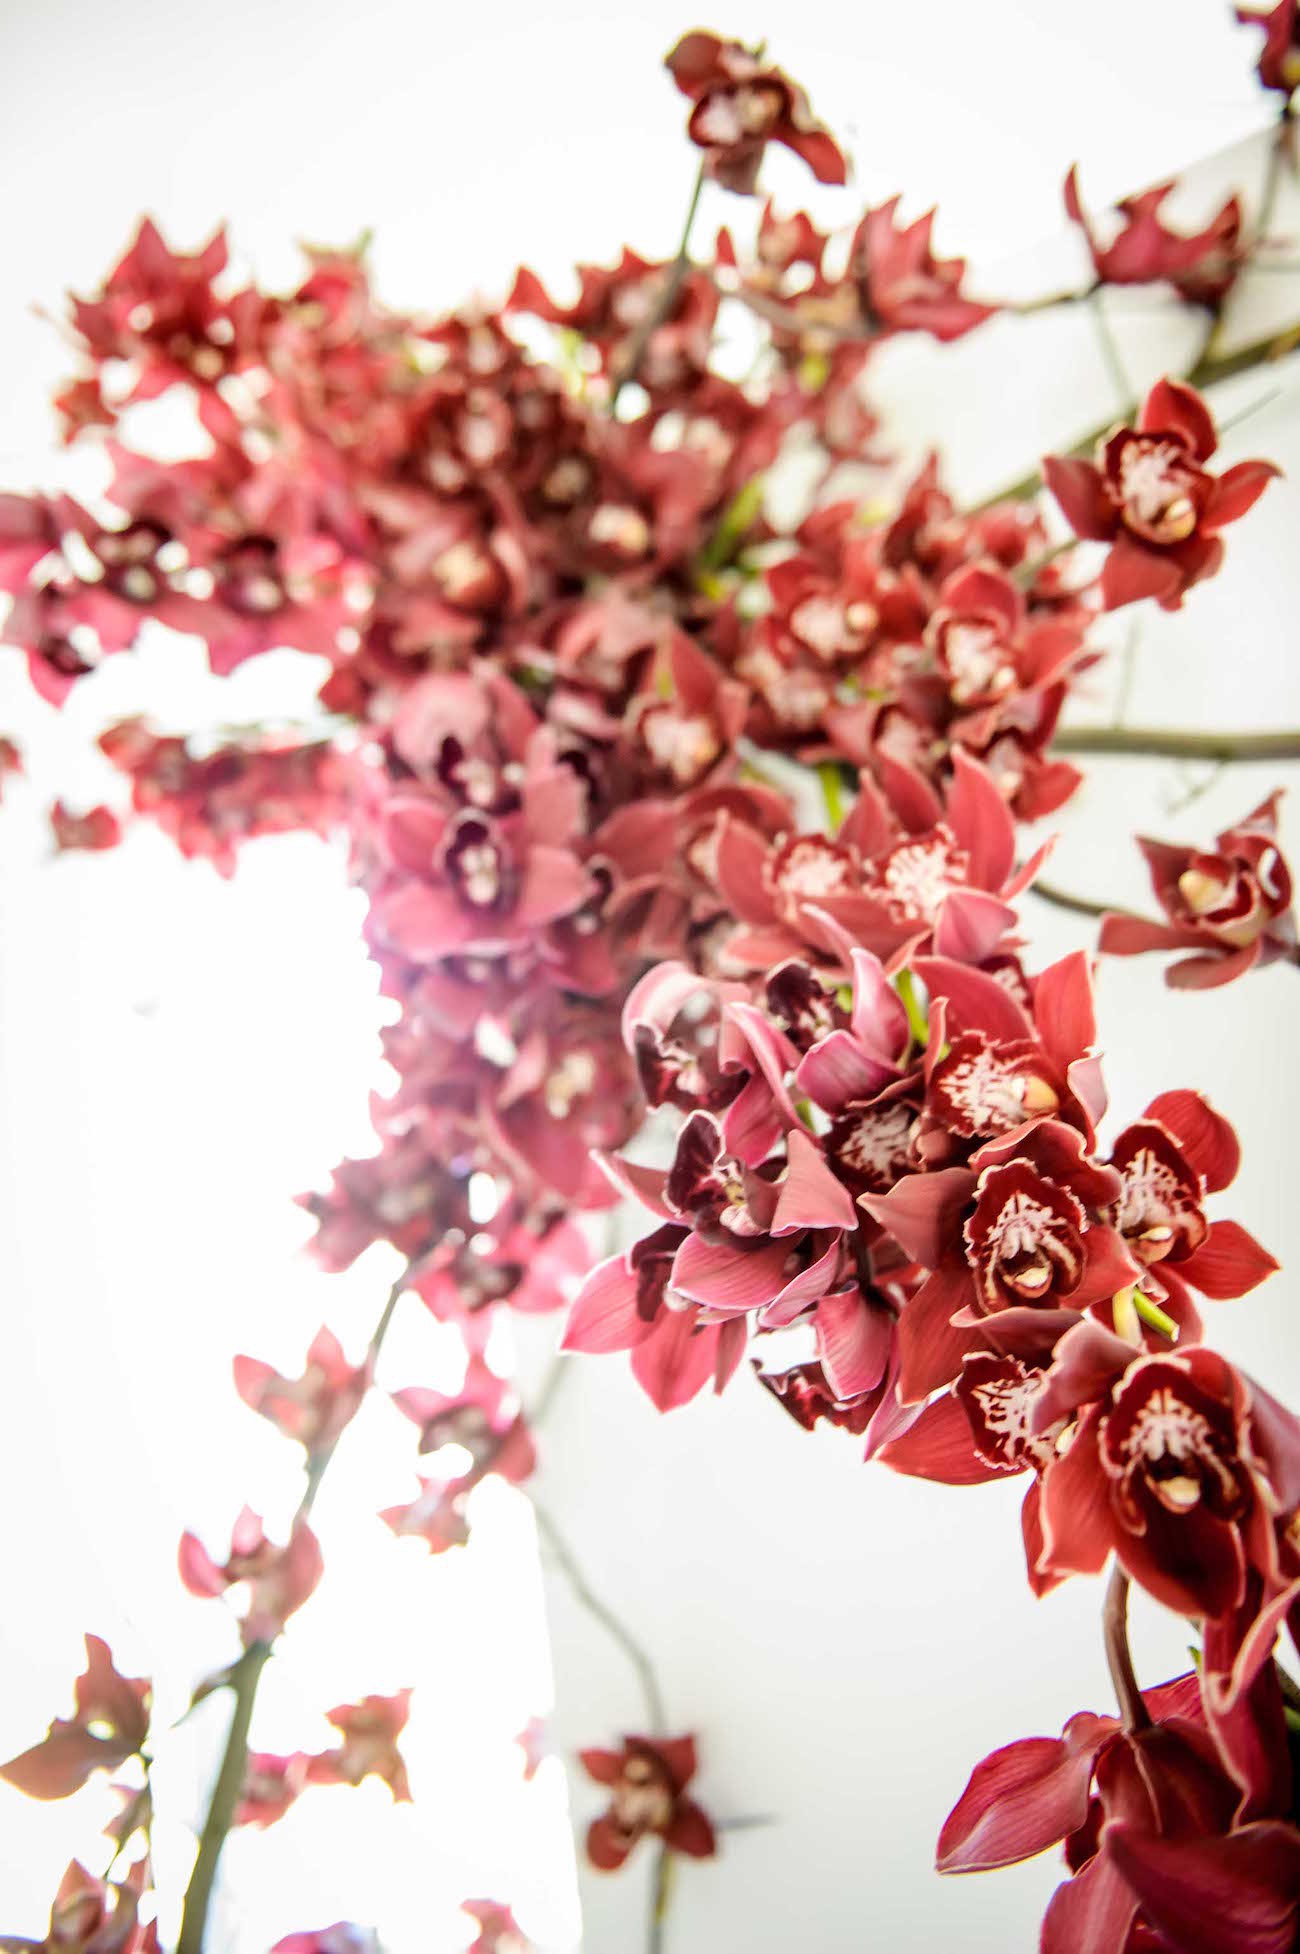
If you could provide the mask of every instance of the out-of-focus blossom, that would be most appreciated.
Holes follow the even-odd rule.
[[[1242,215],[1238,198],[1231,196],[1203,231],[1189,234],[1170,230],[1160,220],[1160,209],[1177,186],[1174,179],[1117,202],[1116,209],[1125,221],[1111,243],[1103,247],[1081,202],[1076,167],[1072,167],[1064,185],[1067,215],[1083,230],[1099,281],[1109,284],[1171,283],[1183,298],[1212,306],[1220,304],[1234,284],[1245,257],[1242,241]]]
[[[737,41],[725,41],[710,32],[694,31],[683,36],[665,59],[676,85],[694,104],[687,129],[692,141],[704,151],[708,172],[727,188],[744,194],[753,191],[766,144],[774,140],[802,157],[819,181],[843,185],[847,174],[844,156],[828,131],[812,116],[804,91],[779,70]]]
[[[95,1769],[112,1770],[142,1749],[148,1732],[152,1685],[147,1679],[128,1679],[118,1674],[109,1647],[99,1636],[85,1635],[87,1667],[74,1684],[75,1716],[53,1720],[44,1739],[0,1766],[0,1776],[30,1796],[45,1799],[65,1798],[82,1786]]]
[[[1239,822],[1218,835],[1213,849],[1204,851],[1139,837],[1155,894],[1168,919],[1162,924],[1115,912],[1104,917],[1098,947],[1112,955],[1134,955],[1150,950],[1190,951],[1195,953],[1168,966],[1165,981],[1174,988],[1204,989],[1222,985],[1278,958],[1296,959],[1296,930],[1291,872],[1277,842],[1280,789]]]
[[[288,1619],[314,1592],[324,1567],[317,1538],[304,1520],[295,1523],[286,1546],[278,1547],[266,1538],[260,1518],[245,1506],[235,1522],[228,1559],[219,1566],[191,1531],[183,1535],[179,1552],[180,1577],[191,1593],[201,1597],[216,1597],[235,1585],[247,1584],[248,1606],[240,1624],[245,1645],[273,1640]]]
[[[588,1827],[586,1846],[589,1861],[600,1870],[616,1870],[645,1835],[659,1836],[670,1849],[698,1858],[711,1857],[717,1849],[713,1826],[704,1811],[685,1791],[697,1768],[694,1737],[672,1739],[625,1738],[620,1752],[588,1748],[578,1754],[587,1775],[610,1790],[610,1807]]]
[[[285,1436],[302,1444],[309,1456],[332,1445],[357,1410],[369,1383],[369,1365],[351,1366],[333,1332],[322,1327],[309,1346],[305,1371],[299,1379],[287,1379],[263,1362],[241,1354],[233,1360],[235,1388],[246,1404],[276,1425]]]

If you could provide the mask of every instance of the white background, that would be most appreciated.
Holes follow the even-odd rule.
[[[0,1416],[0,1755],[27,1743],[66,1700],[83,1626],[107,1633],[128,1669],[155,1668],[171,1715],[194,1677],[230,1653],[220,1614],[183,1596],[171,1570],[176,1534],[190,1523],[215,1546],[243,1496],[280,1518],[296,1491],[284,1450],[232,1397],[228,1356],[246,1348],[289,1366],[325,1316],[358,1352],[388,1277],[380,1257],[341,1280],[318,1276],[295,1254],[306,1226],[288,1199],[364,1138],[376,1006],[336,860],[309,839],[262,845],[230,888],[146,836],[116,858],[48,862],[34,793],[17,792],[0,818],[0,1213],[6,1328]],[[1015,1487],[956,1493],[861,1469],[849,1438],[803,1435],[741,1377],[724,1400],[659,1419],[616,1360],[576,1361],[549,1424],[542,1493],[605,1594],[654,1652],[674,1720],[701,1733],[704,1797],[716,1815],[772,1817],[681,1877],[669,1935],[672,1953],[823,1954],[1029,1954],[1056,1865],[945,1883],[930,1872],[934,1835],[973,1763],[993,1745],[1109,1703],[1092,1587],[1079,1583],[1036,1605],[1022,1581]],[[669,8],[232,5],[213,8],[11,2],[4,16],[7,269],[0,311],[0,456],[8,483],[36,480],[53,449],[45,398],[64,367],[54,330],[26,308],[95,284],[146,207],[188,248],[221,216],[262,278],[290,278],[293,237],[344,239],[373,224],[377,282],[393,301],[433,306],[504,287],[520,257],[553,277],[575,258],[672,247],[693,164],[678,136],[682,108],[656,64],[687,19]],[[472,1554],[431,1563],[412,1542],[395,1549],[370,1515],[413,1491],[405,1432],[377,1406],[319,1513],[334,1576],[292,1629],[255,1737],[269,1748],[327,1743],[317,1711],[369,1689],[420,1688],[410,1747],[418,1804],[390,1819],[383,1789],[314,1793],[281,1829],[236,1840],[221,1945],[261,1954],[278,1933],[349,1914],[381,1925],[392,1954],[462,1946],[454,1898],[495,1887],[552,1946],[571,1944],[576,1920],[558,1765],[524,1789],[508,1737],[550,1695],[539,1595],[523,1503],[489,1498]],[[1076,156],[1092,204],[1259,132],[1269,114],[1250,74],[1255,45],[1218,5],[878,3],[801,5],[786,25],[734,12],[710,24],[770,39],[856,153],[861,192],[942,201],[940,241],[992,269],[1059,228],[1059,182]],[[1171,1084],[1205,1089],[1243,1131],[1247,1167],[1221,1203],[1284,1259],[1300,1250],[1294,1191],[1295,972],[1276,969],[1216,997],[1178,997],[1149,961],[1104,968],[1099,989],[1111,1095],[1122,1120]],[[1083,321],[997,325],[946,357],[903,345],[882,364],[879,388],[901,449],[945,446],[962,489],[984,490],[1115,406]],[[1142,617],[1132,721],[1197,726],[1295,724],[1296,494],[1280,484],[1230,539],[1230,568],[1176,619]],[[1236,770],[1178,813],[1200,773],[1114,762],[1065,811],[1055,880],[1125,904],[1144,900],[1130,831],[1207,834],[1263,797],[1278,769]],[[627,1664],[557,1585],[548,1592],[561,1747],[599,1741],[642,1720]],[[61,1865],[102,1815],[91,1790],[73,1815],[0,1795],[0,1931],[38,1932]],[[1300,1402],[1300,1355],[1287,1276],[1245,1302],[1209,1306],[1212,1335],[1284,1397]],[[1226,447],[1300,465],[1293,371],[1226,389],[1224,412],[1254,409]],[[3,653],[4,719],[32,745],[41,785],[98,791],[77,760],[83,730],[31,705]],[[645,1905],[639,1869],[582,1883],[589,1954],[637,1947]],[[106,674],[93,716],[149,694],[213,717],[221,709],[170,647],[157,646],[141,679]],[[218,1717],[210,1709],[172,1753],[170,1787],[184,1816],[196,1809]],[[1115,312],[1137,378],[1191,349],[1157,343],[1161,314],[1121,300]],[[1183,1665],[1183,1630],[1138,1608],[1138,1668],[1153,1681]],[[435,1381],[439,1353],[423,1323],[405,1324],[388,1381]],[[1264,159],[1259,140],[1207,173],[1189,218],[1229,179],[1253,193]],[[1081,940],[1077,921],[1030,904],[1041,960]],[[1016,272],[1029,290],[1079,268],[1066,244]],[[1244,310],[1300,311],[1290,280],[1262,280]],[[161,1832],[163,1877],[183,1877],[183,1834]],[[1080,712],[1105,717],[1108,679]],[[772,181],[802,197],[794,165]],[[600,1800],[575,1784],[579,1819]]]

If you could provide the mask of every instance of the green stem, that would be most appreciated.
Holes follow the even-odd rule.
[[[665,1843],[661,1843],[658,1850],[651,1895],[651,1907],[647,1939],[647,1954],[662,1954],[667,1916],[673,1882],[674,1860],[671,1848]]]
[[[843,778],[838,761],[820,762],[817,768],[824,801],[829,831],[832,837],[837,833],[845,815],[844,786]]]
[[[916,990],[915,979],[911,970],[906,968],[899,971],[896,980],[896,987],[905,1010],[911,1035],[918,1047],[925,1048],[929,1040],[929,1026],[928,1017],[921,1005]]]
[[[258,1684],[271,1650],[270,1643],[252,1643],[230,1673],[235,1695],[235,1706],[223,1756],[200,1839],[198,1851],[186,1894],[176,1954],[201,1954],[209,1906],[224,1842],[235,1816],[244,1783],[249,1733]]]
[[[226,1744],[199,1841],[199,1847],[185,1895],[176,1954],[202,1954],[209,1909],[224,1842],[234,1820],[245,1777],[250,1726],[259,1682],[273,1645],[269,1642],[252,1643],[229,1672],[228,1683],[234,1692],[235,1704]],[[324,1475],[336,1452],[341,1433],[309,1460],[307,1482],[294,1517],[292,1532],[309,1517]],[[413,1265],[409,1262],[391,1288],[367,1349],[367,1371],[370,1375]]]
[[[670,314],[690,268],[689,242],[705,179],[705,162],[701,161],[690,198],[676,255],[668,271],[656,302],[634,333],[613,389],[610,402],[611,412],[615,409],[623,389],[635,378],[651,336]]]
[[[1235,733],[1191,732],[1170,729],[1105,726],[1101,727],[1068,727],[1058,730],[1051,741],[1054,753],[1110,754],[1215,761],[1256,761],[1300,758],[1300,730]]]

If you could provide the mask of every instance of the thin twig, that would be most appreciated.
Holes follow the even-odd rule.
[[[1089,310],[1094,322],[1096,339],[1109,377],[1116,393],[1120,418],[1128,417],[1134,402],[1134,392],[1106,314],[1101,287],[1093,290],[1089,303]]]
[[[668,317],[690,269],[689,242],[705,179],[705,162],[701,161],[695,180],[677,252],[665,278],[655,303],[635,331],[611,395],[610,412],[615,409],[624,387],[635,379],[651,336]]]
[[[1127,1637],[1127,1614],[1129,1578],[1117,1561],[1107,1589],[1102,1615],[1103,1635],[1108,1666],[1125,1729],[1132,1734],[1150,1726],[1151,1720],[1136,1679]]]
[[[1098,918],[1110,913],[1115,913],[1113,906],[1075,895],[1037,878],[1030,886],[1029,892],[1057,907],[1076,913]]]
[[[592,1590],[577,1559],[547,1510],[534,1498],[533,1504],[537,1527],[580,1604],[600,1623],[623,1650],[636,1671],[644,1694],[650,1736],[663,1736],[666,1730],[666,1718],[662,1696],[655,1671],[647,1654],[623,1623]]]
[[[222,1848],[233,1821],[244,1782],[250,1729],[257,1689],[273,1644],[259,1641],[250,1645],[226,1677],[234,1692],[235,1703],[224,1752],[200,1838],[198,1851],[186,1891],[176,1954],[202,1954],[208,1914]],[[306,1484],[293,1520],[293,1531],[310,1515],[323,1477],[336,1452],[341,1432],[309,1460]],[[407,1285],[413,1264],[409,1262],[390,1290],[368,1346],[366,1364],[367,1376],[371,1375],[398,1301]]]

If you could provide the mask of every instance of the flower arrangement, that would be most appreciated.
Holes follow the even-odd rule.
[[[1151,600],[1175,610],[1210,576],[1277,469],[1253,459],[1215,472],[1217,379],[1288,350],[1286,334],[1222,355],[1221,308],[1269,238],[1232,200],[1193,233],[1164,224],[1169,183],[1123,201],[1107,244],[1069,172],[1064,207],[1086,238],[1094,283],[1027,309],[1084,302],[1109,285],[1162,283],[1207,325],[1202,354],[1120,420],[977,511],[959,508],[930,456],[887,514],[865,513],[858,485],[885,438],[868,390],[878,345],[903,332],[951,343],[1001,311],[893,200],[855,215],[842,240],[754,198],[768,144],[785,145],[823,184],[846,184],[845,153],[767,52],[696,30],[667,55],[700,165],[677,256],[582,268],[571,305],[520,268],[504,303],[427,319],[384,307],[359,252],[314,250],[295,290],[274,294],[231,278],[224,234],[183,256],[147,220],[98,293],[71,305],[81,368],[57,400],[65,439],[106,459],[107,493],[0,496],[2,634],[55,710],[154,625],[200,639],[218,676],[273,648],[315,661],[318,709],[310,724],[238,727],[215,747],[137,716],[105,727],[98,745],[125,780],[118,805],[50,812],[58,849],[110,849],[144,823],[228,875],[256,837],[296,830],[343,836],[392,1017],[383,1045],[396,1085],[373,1105],[376,1147],[307,1197],[320,1265],[338,1272],[379,1241],[404,1260],[358,1363],[324,1326],[293,1377],[235,1355],[238,1395],[303,1453],[303,1494],[285,1539],[243,1505],[225,1546],[184,1534],[178,1571],[193,1595],[241,1600],[231,1664],[200,1687],[230,1699],[228,1733],[187,1885],[175,1954],[202,1954],[224,1842],[234,1826],[270,1826],[314,1785],[378,1778],[405,1801],[408,1690],[333,1708],[331,1748],[283,1755],[251,1749],[258,1684],[285,1624],[325,1573],[311,1509],[375,1375],[394,1311],[416,1299],[464,1345],[461,1386],[390,1391],[424,1455],[457,1454],[381,1519],[443,1554],[469,1539],[474,1488],[488,1475],[527,1485],[541,1420],[495,1363],[490,1331],[502,1312],[565,1312],[563,1351],[620,1354],[662,1413],[752,1376],[800,1426],[838,1425],[893,1471],[958,1486],[1020,1476],[1026,1577],[1034,1593],[1109,1570],[1101,1623],[1117,1709],[1011,1742],[978,1765],[938,1837],[938,1870],[972,1873],[1064,1844],[1067,1873],[1043,1921],[1043,1953],[1285,1954],[1300,1943],[1300,1839],[1291,1766],[1300,1690],[1275,1648],[1300,1636],[1300,1420],[1207,1342],[1205,1317],[1277,1270],[1270,1252],[1218,1205],[1240,1165],[1237,1135],[1190,1078],[1174,1080],[1109,1139],[1088,949],[1038,967],[1018,906],[1050,852],[1022,830],[1065,805],[1081,780],[1060,714],[1098,658],[1102,614]],[[147,1954],[163,1945],[151,1891],[151,1693],[91,1634],[73,1708],[0,1773],[34,1798],[65,1798],[97,1771],[125,1774],[105,1873],[69,1867],[42,1946],[66,1954]],[[1107,910],[1097,953],[1185,952],[1169,984],[1207,989],[1300,955],[1275,795],[1201,851],[1142,839],[1162,922]],[[711,1859],[727,1824],[695,1801],[696,1740],[672,1731],[645,1651],[599,1605],[646,1685],[644,1732],[580,1756],[609,1801],[585,1832],[590,1863],[612,1873],[649,1837],[658,1856],[650,1947],[665,1936],[674,1854]],[[1130,1582],[1195,1625],[1195,1667],[1157,1686],[1136,1678],[1125,1627]],[[1277,169],[1288,167],[1300,43],[1293,0],[1266,16],[1260,81],[1281,95]],[[168,462],[128,443],[132,407],[175,394],[198,415],[203,454]],[[817,455],[818,483],[793,521],[778,519],[764,490],[797,448]],[[727,378],[714,357],[720,320],[740,309],[760,339],[751,374]],[[361,1954],[374,1937],[345,1921],[285,1938],[274,1954]],[[469,1900],[478,1954],[526,1947],[509,1905]],[[589,1218],[629,1201],[636,1234],[594,1262]],[[593,1599],[553,1520],[538,1512],[560,1567]],[[717,197],[729,223],[701,246],[701,211]],[[22,775],[22,754],[3,739],[0,781]]]

